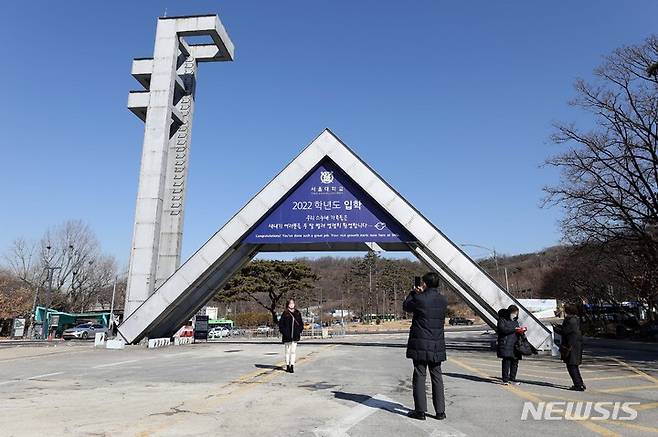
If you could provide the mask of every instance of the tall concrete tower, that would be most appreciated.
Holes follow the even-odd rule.
[[[145,89],[141,91],[130,91],[128,99],[128,108],[145,122],[143,145],[124,316],[128,317],[165,280],[179,267],[180,263],[186,183],[190,150],[192,123],[198,62],[233,61],[234,47],[217,15],[164,17],[158,18],[153,58],[134,58],[131,74]],[[186,41],[186,37],[205,36],[208,40],[201,44]]]

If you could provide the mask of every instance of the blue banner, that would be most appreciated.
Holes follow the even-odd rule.
[[[320,166],[310,173],[298,187],[291,193],[271,212],[266,216],[246,238],[244,242],[260,244],[375,242],[383,243],[410,242],[416,240],[407,232],[386,212],[377,204],[347,175],[333,161],[325,160]]]

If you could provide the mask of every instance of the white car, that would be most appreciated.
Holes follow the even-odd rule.
[[[65,340],[76,339],[94,339],[96,333],[108,333],[108,328],[100,324],[93,323],[89,322],[78,325],[73,328],[67,329],[64,331],[62,336]]]
[[[273,329],[265,325],[261,325],[263,326],[259,326],[256,330],[256,333],[261,334],[269,334],[272,330]]]
[[[228,328],[224,327],[216,327],[211,329],[208,333],[208,338],[213,339],[218,338],[222,338],[230,336],[230,331]]]

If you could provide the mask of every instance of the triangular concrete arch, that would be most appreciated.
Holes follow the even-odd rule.
[[[135,343],[146,337],[164,337],[173,335],[237,270],[262,250],[294,250],[294,247],[271,247],[245,242],[246,237],[308,174],[325,160],[330,160],[407,232],[413,236],[414,241],[404,243],[409,250],[431,269],[439,273],[456,292],[491,326],[496,326],[497,311],[514,303],[520,308],[519,323],[528,326],[528,339],[537,349],[546,349],[552,346],[552,332],[501,287],[472,260],[398,193],[329,130],[325,130],[316,138],[179,268],[119,326],[119,333],[129,343]],[[309,244],[295,250],[355,250],[354,245],[340,244],[335,247],[315,247]],[[387,249],[402,250],[397,242]]]

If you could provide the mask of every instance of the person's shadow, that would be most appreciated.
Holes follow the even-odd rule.
[[[281,366],[265,364],[254,364],[255,367],[261,369],[281,370],[286,370]]]
[[[496,379],[492,378],[476,376],[477,375],[464,374],[449,372],[443,372],[442,375],[448,377],[468,380],[471,381],[487,383],[496,384],[500,383]]]
[[[448,377],[468,380],[478,382],[494,384],[503,385],[502,380],[498,378],[488,377],[487,378],[473,375],[456,373],[448,372],[444,372],[443,375]],[[540,381],[536,381],[517,378],[517,380],[523,384],[532,385],[555,388],[560,389],[568,389],[568,387],[561,385]]]
[[[411,410],[399,403],[393,402],[375,397],[361,394],[350,393],[339,391],[332,391],[336,399],[338,399],[350,401],[373,408],[404,416],[406,417],[407,413]]]

